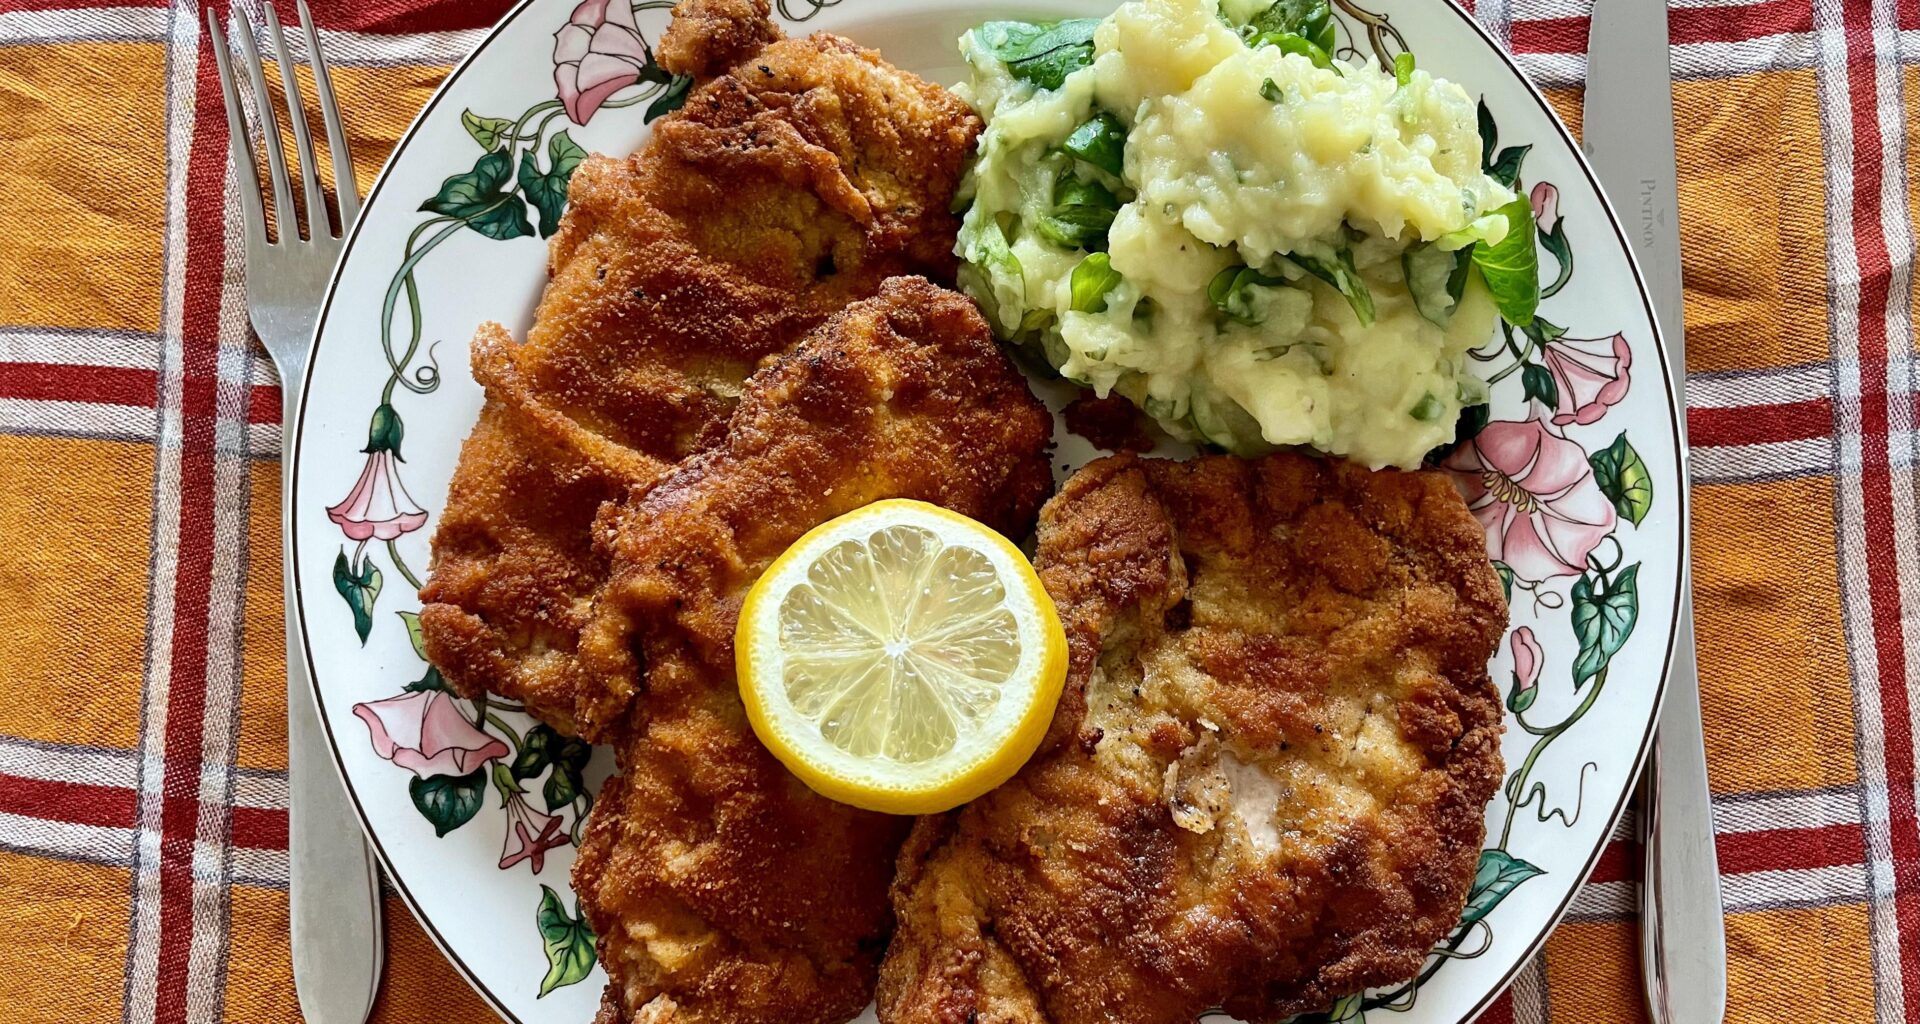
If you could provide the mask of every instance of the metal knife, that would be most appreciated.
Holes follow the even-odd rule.
[[[1725,935],[1700,710],[1689,572],[1677,612],[1677,637],[1655,744],[1643,771],[1639,793],[1641,838],[1645,857],[1640,906],[1643,981],[1653,1024],[1719,1024],[1724,1020],[1726,989]],[[1683,306],[1669,38],[1665,0],[1595,0],[1591,17],[1582,145],[1620,219],[1647,282],[1672,378],[1685,381]],[[1676,426],[1685,443],[1685,417]]]

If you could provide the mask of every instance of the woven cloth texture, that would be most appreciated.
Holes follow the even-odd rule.
[[[0,0],[0,693],[0,1019],[10,1023],[298,1021],[288,950],[285,708],[279,528],[278,379],[247,328],[237,207],[231,201],[226,124],[200,4],[159,0]],[[1671,10],[1686,289],[1699,660],[1730,955],[1731,1022],[1920,1021],[1920,843],[1914,738],[1920,727],[1920,612],[1912,191],[1920,123],[1920,0],[1676,0]],[[506,8],[500,0],[314,0],[363,185],[443,77]],[[1630,851],[1618,833],[1566,921],[1484,1021],[1629,1023],[1641,1019]],[[1481,0],[1474,14],[1544,88],[1577,131],[1589,0]],[[384,1024],[493,1020],[397,901],[388,897],[388,975],[373,1019]]]

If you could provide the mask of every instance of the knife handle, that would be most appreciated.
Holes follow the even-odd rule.
[[[1638,788],[1638,835],[1644,858],[1640,889],[1640,937],[1643,986],[1651,1024],[1672,1024],[1672,1013],[1668,998],[1668,981],[1662,922],[1660,759],[1660,746],[1656,739],[1649,750]]]

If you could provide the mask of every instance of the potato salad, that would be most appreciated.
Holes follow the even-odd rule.
[[[1049,23],[989,22],[965,34],[960,44],[972,74],[960,91],[988,123],[959,201],[968,205],[958,243],[963,286],[985,308],[1000,335],[1084,387],[1129,398],[1172,434],[1250,456],[1282,446],[1307,446],[1374,466],[1418,466],[1428,451],[1451,440],[1462,409],[1485,401],[1485,386],[1469,372],[1467,351],[1490,340],[1498,319],[1530,323],[1540,293],[1529,203],[1484,166],[1474,98],[1399,54],[1391,66],[1335,56],[1335,27],[1325,0],[1132,0],[1106,18]]]

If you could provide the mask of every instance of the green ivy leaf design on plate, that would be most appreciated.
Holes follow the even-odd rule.
[[[412,647],[417,656],[423,660],[427,658],[421,626],[419,613],[412,611],[400,611],[395,614],[402,619]]]
[[[491,151],[497,148],[514,124],[513,119],[485,117],[477,115],[470,110],[464,110],[461,116],[461,123],[470,136],[484,149]]]
[[[643,121],[649,123],[664,115],[680,109],[686,101],[692,85],[692,80],[689,76],[677,75],[672,78],[665,92],[652,101],[644,112]]]
[[[1519,180],[1523,163],[1532,146],[1530,144],[1505,148],[1486,166],[1485,173],[1508,188],[1514,188]]]
[[[510,767],[511,776],[517,781],[535,777],[551,763],[552,749],[560,744],[561,738],[558,733],[545,723],[537,723],[526,733]]]
[[[596,964],[595,935],[582,915],[568,913],[556,892],[550,886],[542,885],[542,896],[536,918],[549,968],[540,985],[537,997],[543,997],[558,988],[578,983],[586,978]]]
[[[1544,874],[1544,870],[1501,849],[1482,850],[1460,925],[1463,930],[1481,921],[1516,887],[1530,878]]]
[[[435,829],[437,837],[442,837],[470,821],[481,807],[485,784],[485,769],[478,769],[465,776],[435,776],[413,779],[409,784],[409,794],[417,810]]]
[[[339,553],[333,566],[332,579],[336,590],[348,604],[356,633],[364,646],[368,638],[372,623],[372,610],[383,585],[382,573],[371,559],[365,559],[359,572],[355,572],[343,548]]]
[[[1504,598],[1511,603],[1512,597],[1512,589],[1514,574],[1510,566],[1503,562],[1495,560],[1491,562],[1501,582]]]
[[[550,758],[553,770],[543,788],[543,796],[549,813],[570,804],[586,791],[583,775],[584,769],[591,757],[592,747],[576,737],[558,737],[550,746]]]
[[[489,152],[477,160],[472,171],[447,178],[436,195],[421,205],[421,210],[458,218],[474,230],[497,241],[533,234],[533,228],[527,219],[524,203],[506,187],[512,174],[513,160],[506,152]]]
[[[569,182],[574,171],[587,155],[586,151],[572,140],[566,131],[562,130],[551,137],[547,148],[550,168],[545,174],[539,170],[537,156],[530,152],[519,167],[519,185],[525,196],[539,211],[539,232],[542,238],[551,236],[557,228],[567,202]]]
[[[408,683],[403,686],[403,692],[420,692],[431,691],[452,692],[437,668],[429,664],[422,678]]]
[[[1597,485],[1613,504],[1618,514],[1637,527],[1644,519],[1650,508],[1653,497],[1653,487],[1651,475],[1642,458],[1622,432],[1610,446],[1588,456]]]
[[[1605,667],[1630,636],[1637,617],[1637,574],[1640,563],[1625,568],[1609,582],[1602,576],[1599,581],[1604,590],[1596,592],[1595,577],[1584,575],[1570,588],[1572,626],[1581,646],[1572,670],[1576,691]]]
[[[1522,370],[1522,381],[1525,394],[1528,399],[1537,400],[1550,409],[1558,405],[1558,387],[1551,373],[1546,367],[1533,363],[1527,363]]]

